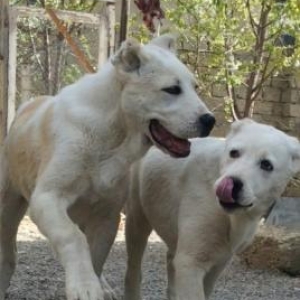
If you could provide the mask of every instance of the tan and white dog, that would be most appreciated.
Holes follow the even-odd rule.
[[[0,199],[0,299],[4,300],[4,295],[15,267],[15,244],[17,229],[28,206],[31,217],[40,230],[49,240],[56,252],[66,272],[66,292],[68,300],[103,300],[103,291],[99,280],[104,262],[114,240],[118,224],[120,212],[124,202],[129,168],[134,161],[140,159],[153,144],[174,157],[185,157],[189,155],[190,145],[187,138],[198,136],[207,136],[214,125],[214,118],[195,91],[196,82],[193,76],[174,54],[174,40],[169,34],[153,40],[150,44],[143,46],[133,40],[125,41],[120,49],[98,73],[85,76],[77,82],[65,88],[55,97],[41,97],[25,104],[19,110],[6,140],[1,158]]]
[[[251,242],[261,218],[270,208],[275,200],[280,196],[291,176],[300,170],[300,145],[297,139],[289,136],[273,127],[246,120],[234,122],[225,141],[215,138],[193,139],[190,157],[176,161],[153,148],[133,169],[130,194],[126,209],[126,237],[128,256],[128,262],[125,283],[125,300],[140,300],[141,262],[149,234],[154,229],[167,245],[168,298],[174,300],[203,300],[208,298],[212,291],[216,280],[234,254],[240,251]]]

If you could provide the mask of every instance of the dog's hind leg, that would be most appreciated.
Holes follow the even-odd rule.
[[[28,202],[12,189],[8,176],[8,171],[6,159],[5,157],[1,158],[0,183],[0,300],[4,299],[5,292],[9,285],[11,277],[15,269],[16,261],[16,237],[19,224],[25,213],[28,206]]]
[[[141,298],[140,291],[141,287],[142,275],[141,268],[142,260],[147,241],[152,229],[139,204],[137,200],[132,207],[127,210],[126,223],[126,243],[128,259],[127,264],[127,269],[125,279],[125,293],[124,300],[140,300]]]

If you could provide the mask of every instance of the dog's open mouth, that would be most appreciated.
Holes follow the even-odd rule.
[[[155,120],[151,120],[150,122],[149,129],[151,136],[152,140],[156,143],[158,147],[162,148],[167,151],[170,155],[174,157],[179,158],[187,157],[190,153],[190,142],[186,139],[182,139],[175,136],[171,133],[158,122],[160,121]]]
[[[218,198],[220,205],[227,211],[231,211],[235,210],[239,208],[247,208],[252,206],[252,204],[247,205],[243,205],[238,202],[237,198],[237,194],[236,187],[232,178],[228,177],[225,177],[217,186],[216,190],[216,194]]]

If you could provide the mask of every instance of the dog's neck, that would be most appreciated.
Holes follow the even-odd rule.
[[[91,108],[101,116],[105,114],[104,116],[115,110],[115,108],[120,106],[120,102],[122,91],[123,85],[117,77],[116,72],[114,68],[110,62],[107,62],[101,67],[97,73],[92,74],[88,74],[78,80],[75,84],[65,87],[60,94],[62,95],[62,100],[65,100],[69,94],[73,95],[73,99],[69,99],[72,103],[76,102],[81,105]]]
[[[101,102],[97,101],[94,103],[95,109],[99,109],[101,114],[106,113],[107,121],[110,125],[108,129],[111,133],[111,146],[117,159],[125,165],[129,165],[143,157],[150,147],[151,143],[141,131],[140,126],[134,126],[131,122],[130,118],[126,118],[122,110],[121,100],[122,96],[123,84],[118,77],[114,68],[109,62],[103,66],[103,70],[98,73],[99,79],[97,79],[110,89],[108,93],[110,97],[104,97],[107,95],[101,95],[102,100]]]
[[[75,84],[67,87],[60,93],[60,100],[65,102],[70,113],[71,122],[80,128],[84,128],[84,131],[89,133],[93,140],[95,148],[94,152],[98,152],[102,160],[105,152],[105,159],[114,164],[118,164],[123,167],[124,171],[128,167],[135,161],[141,158],[151,146],[147,138],[134,126],[127,120],[122,111],[121,99],[123,86],[116,74],[114,67],[108,62],[95,74],[86,75]],[[68,95],[76,95],[71,98]],[[86,110],[89,113],[81,113]]]

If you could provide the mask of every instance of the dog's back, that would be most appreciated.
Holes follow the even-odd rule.
[[[49,161],[53,148],[53,141],[50,136],[51,134],[51,126],[53,115],[53,97],[49,96],[42,96],[31,100],[20,107],[17,113],[17,115],[12,125],[8,136],[5,142],[5,146],[4,155],[8,161],[10,172],[10,177],[13,181],[13,185],[18,189],[18,192],[25,196],[28,200],[34,187],[33,184],[39,172],[42,172],[43,166]],[[39,154],[43,152],[43,157]]]

